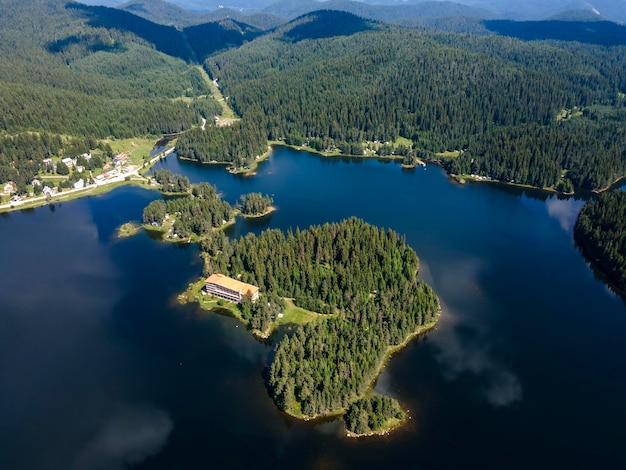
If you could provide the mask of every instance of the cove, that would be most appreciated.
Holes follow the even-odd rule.
[[[574,245],[571,229],[584,200],[482,184],[454,185],[439,167],[403,171],[398,164],[369,160],[327,159],[280,147],[259,168],[256,177],[233,176],[218,166],[203,166],[169,157],[157,165],[185,174],[192,182],[209,181],[233,204],[244,192],[270,193],[278,210],[262,219],[238,219],[230,234],[235,237],[267,228],[294,229],[355,216],[403,234],[420,258],[420,274],[436,291],[444,306],[438,327],[393,357],[376,384],[376,391],[396,397],[413,418],[404,428],[389,436],[358,440],[344,438],[340,421],[305,423],[282,415],[269,398],[262,377],[273,347],[257,342],[235,319],[177,304],[175,296],[203,273],[197,248],[158,242],[144,233],[117,241],[114,230],[125,221],[139,221],[143,207],[160,194],[126,186],[107,194],[0,216],[0,417],[0,468],[309,468],[378,468],[391,465],[430,468],[625,467],[622,424],[626,415],[626,357],[622,343],[626,330],[626,306],[592,272]]]

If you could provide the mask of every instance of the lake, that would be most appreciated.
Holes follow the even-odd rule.
[[[124,186],[107,194],[0,216],[0,469],[26,469],[365,468],[409,467],[414,468],[626,468],[623,424],[626,420],[626,311],[625,302],[596,277],[573,244],[572,229],[584,201],[492,184],[455,184],[436,166],[406,171],[398,164],[373,160],[329,159],[278,147],[254,177],[232,176],[221,166],[203,166],[169,157],[156,165],[188,176],[192,182],[209,181],[232,204],[245,192],[272,194],[278,211],[260,220],[239,219],[229,234],[234,237],[268,228],[295,229],[354,216],[404,234],[420,258],[420,276],[434,288],[442,301],[443,313],[437,328],[418,339],[391,360],[376,384],[377,391],[397,398],[412,418],[406,426],[389,436],[355,440],[344,437],[340,419],[307,424],[281,414],[268,396],[262,376],[273,347],[257,342],[237,320],[176,303],[176,295],[203,274],[198,248],[161,243],[142,233],[130,239],[116,240],[115,229],[124,222],[140,220],[143,207],[160,196],[157,192]]]

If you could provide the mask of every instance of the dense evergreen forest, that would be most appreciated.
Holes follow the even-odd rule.
[[[612,47],[574,42],[526,42],[507,37],[449,34],[397,28],[371,23],[341,12],[345,32],[329,38],[328,26],[339,12],[317,12],[235,49],[210,57],[205,64],[214,78],[218,78],[235,111],[246,121],[254,121],[268,139],[307,143],[313,141],[323,149],[346,148],[353,154],[362,153],[360,146],[369,142],[393,142],[400,136],[411,140],[414,151],[427,155],[448,150],[463,151],[457,161],[445,163],[449,171],[470,173],[542,187],[579,187],[599,190],[626,173],[624,99],[626,88],[626,47]],[[190,137],[185,143],[185,155],[211,155],[210,142]],[[257,147],[260,136],[240,135],[236,144]],[[562,185],[562,171],[569,183]]]
[[[221,226],[233,218],[233,210],[229,203],[222,200],[215,187],[207,183],[201,183],[193,186],[190,195],[166,200],[168,201],[157,200],[150,203],[143,211],[143,223],[148,225],[163,226],[167,214],[173,220],[172,231],[168,236],[172,238],[187,238],[193,235],[200,237],[207,234],[213,229]]]
[[[351,404],[348,408],[344,416],[344,421],[347,430],[359,435],[366,435],[369,433],[375,433],[385,428],[385,424],[390,420],[402,420],[405,415],[399,406],[397,400],[385,396],[377,395],[361,399]]]
[[[101,142],[97,142],[95,138],[66,137],[45,133],[22,133],[14,136],[0,136],[0,181],[1,185],[11,180],[15,185],[17,194],[26,193],[31,182],[41,173],[47,174],[53,172],[53,166],[44,164],[44,160],[54,156],[65,156],[78,159],[77,164],[84,167],[88,170],[103,167],[103,158],[112,156],[112,151],[109,145]],[[88,162],[80,155],[97,150],[101,155],[95,154]],[[57,174],[63,174],[63,165],[60,161],[57,167]],[[65,166],[66,174],[70,172]]]
[[[205,163],[231,163],[234,168],[243,168],[250,167],[255,160],[267,151],[267,135],[256,119],[249,118],[224,127],[208,126],[203,130],[199,128],[191,130],[180,136],[177,141],[176,148],[179,157]]]
[[[243,214],[252,216],[256,215],[263,214],[268,210],[273,202],[273,200],[270,196],[259,193],[250,193],[241,196],[238,206]]]
[[[590,259],[594,265],[607,275],[612,284],[622,291],[626,293],[626,191],[617,190],[610,193],[601,195],[597,200],[590,200],[579,214],[574,230],[574,236],[586,257]]]
[[[165,193],[185,193],[192,189],[188,178],[181,175],[172,173],[169,169],[156,169],[153,173],[154,178],[161,186],[161,191]]]
[[[435,321],[438,310],[438,299],[430,288],[416,278],[418,263],[417,255],[396,232],[373,227],[358,219],[352,218],[343,222],[323,225],[285,234],[278,230],[266,230],[258,236],[251,234],[225,245],[221,240],[221,249],[217,249],[208,242],[203,247],[210,253],[206,258],[206,273],[221,272],[258,286],[263,291],[294,299],[297,305],[329,315],[323,319],[297,328],[294,334],[281,340],[269,370],[268,384],[273,397],[280,408],[295,415],[316,416],[343,409],[363,395],[377,375],[388,350],[402,343],[421,326]]]

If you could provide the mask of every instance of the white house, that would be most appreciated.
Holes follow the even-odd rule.
[[[15,193],[17,190],[16,184],[11,181],[10,181],[6,183],[4,187],[4,192],[8,194]]]

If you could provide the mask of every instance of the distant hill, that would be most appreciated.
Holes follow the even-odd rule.
[[[73,10],[86,19],[89,25],[95,28],[117,29],[132,33],[144,39],[155,46],[157,50],[174,57],[178,57],[189,62],[195,58],[194,53],[184,38],[176,28],[155,23],[125,11],[113,8],[97,6],[88,6],[71,2],[66,5],[68,9]]]
[[[220,50],[239,46],[248,41],[262,34],[262,31],[249,25],[230,19],[225,19],[217,22],[211,22],[185,28],[184,33],[195,53],[198,58],[202,60],[215,52]]]
[[[596,44],[606,46],[626,45],[626,26],[607,21],[536,21],[518,22],[507,20],[483,21],[483,23],[488,30],[502,35],[509,36],[524,40],[544,40],[548,39],[566,41],[576,41],[589,44]]]
[[[326,10],[321,10],[304,15],[291,22],[286,26],[279,29],[284,39],[295,42],[307,39],[317,39],[334,37],[339,36],[349,36],[356,33],[374,29],[374,24],[355,15],[345,12]]]
[[[407,3],[392,5],[381,5],[371,4],[350,0],[330,0],[322,2],[315,0],[280,0],[263,10],[267,13],[291,19],[316,10],[334,10],[348,12],[370,20],[389,22],[409,22],[413,19],[424,18],[465,17],[470,18],[491,19],[496,18],[494,14],[485,9],[468,6],[457,3],[442,1],[431,1],[415,3]]]
[[[186,61],[202,62],[210,53],[231,47],[236,47],[259,35],[261,31],[244,23],[229,19],[216,22],[209,22],[180,29],[175,27],[156,23],[121,9],[96,6],[88,6],[76,3],[69,3],[68,8],[77,10],[88,20],[90,25],[94,27],[115,28],[130,32],[144,39],[152,44],[160,51],[174,57],[178,57]],[[142,12],[146,16],[163,18],[170,12],[180,20],[188,20],[194,16],[167,3],[157,0],[154,5],[143,2],[134,2],[123,7]]]
[[[220,8],[212,12],[201,15],[203,22],[213,22],[225,19],[230,19],[238,21],[262,30],[268,30],[285,23],[285,19],[279,16],[263,12],[256,12],[240,11],[229,8]]]
[[[606,18],[602,17],[597,11],[582,9],[584,10],[570,10],[562,12],[551,17],[545,20],[558,21],[606,21]]]
[[[121,5],[117,6],[117,8],[141,17],[155,23],[178,26],[182,25],[195,24],[199,16],[171,3],[161,0],[131,0]]]
[[[208,13],[193,12],[162,0],[131,0],[117,7],[118,8],[153,22],[165,25],[171,25],[180,28],[229,19],[245,23],[258,29],[265,30],[275,27],[286,22],[283,18],[266,13],[256,12],[242,12],[238,10],[227,8],[220,8]]]
[[[453,17],[467,16],[460,7],[464,6],[476,10],[487,12],[482,18],[511,19],[519,21],[540,20],[551,18],[564,12],[575,10],[585,10],[597,13],[607,20],[619,23],[626,23],[626,7],[623,0],[524,0],[515,2],[510,0],[455,0],[454,4],[460,5],[457,11],[450,11],[445,14]],[[287,2],[280,0],[278,4],[283,6],[284,10],[277,9],[273,0],[232,0],[228,1],[214,0],[171,0],[172,3],[185,10],[200,13],[207,13],[222,7],[249,14],[263,10],[288,18],[294,18],[307,12],[331,7],[320,4],[307,10],[303,8],[308,1],[294,0],[291,7]],[[368,5],[409,9],[424,3],[448,3],[446,2],[426,2],[419,0],[367,0],[361,3],[361,10],[357,14],[369,18],[365,12]],[[122,4],[123,0],[83,0],[83,3],[116,6]],[[411,18],[410,14],[407,9],[407,18]]]

